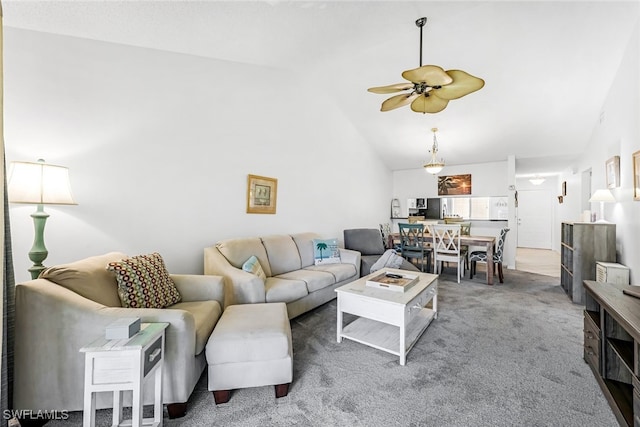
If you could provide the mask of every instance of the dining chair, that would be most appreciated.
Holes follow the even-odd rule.
[[[471,234],[471,222],[460,222],[461,229],[461,233],[459,233],[463,236],[467,235],[467,236]],[[460,252],[461,250],[461,255],[464,256],[465,260],[465,269],[469,269],[468,259],[469,251],[469,246],[467,245],[461,245]]]
[[[420,268],[423,273],[426,259],[427,271],[431,260],[431,248],[425,247],[424,236],[424,225],[415,223],[413,224],[399,223],[400,241],[400,246],[401,254],[405,259],[410,260],[412,259],[420,261]]]
[[[511,229],[508,228],[502,228],[493,254],[494,270],[494,275],[497,269],[500,283],[504,283],[503,274],[503,261],[504,245],[507,232]],[[470,266],[470,279],[472,279],[476,269],[476,262],[487,262],[487,255],[486,251],[474,251],[470,253],[468,258]]]
[[[440,274],[442,267],[442,262],[453,262],[457,263],[457,280],[460,284],[460,279],[464,273],[466,255],[461,252],[460,240],[461,230],[460,224],[436,224],[429,227],[433,238],[434,264],[434,270],[436,274]]]
[[[391,224],[389,223],[381,223],[379,224],[383,242],[385,249],[394,249],[393,244],[393,243],[390,238],[390,236],[392,233]]]

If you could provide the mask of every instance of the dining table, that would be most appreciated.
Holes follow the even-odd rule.
[[[485,247],[487,255],[487,260],[492,260],[496,239],[496,237],[492,236],[468,235],[460,235],[460,245]],[[494,262],[487,262],[486,270],[487,274],[486,281],[487,285],[493,285],[494,273]],[[395,245],[400,243],[400,233],[389,233],[389,247],[393,248]],[[433,239],[432,235],[428,233],[424,233],[424,237],[423,244],[427,247],[432,248]]]

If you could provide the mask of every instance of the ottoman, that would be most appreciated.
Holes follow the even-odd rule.
[[[254,304],[231,305],[224,310],[206,345],[206,358],[208,366],[208,389],[212,391],[216,404],[227,403],[233,389],[270,385],[274,385],[276,398],[286,396],[292,379],[292,348],[291,331],[285,303],[262,303]]]

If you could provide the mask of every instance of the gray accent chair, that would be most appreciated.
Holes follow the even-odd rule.
[[[358,229],[346,229],[343,231],[344,245],[346,249],[357,251],[361,253],[361,258],[360,273],[361,277],[368,275],[371,268],[386,250],[381,231],[374,228],[360,228]],[[405,259],[401,265],[400,269],[412,271],[421,271],[416,267]]]

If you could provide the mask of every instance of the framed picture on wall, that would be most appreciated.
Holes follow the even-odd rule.
[[[276,213],[277,184],[277,179],[262,176],[252,175],[248,175],[247,188],[247,213],[274,214]]]
[[[438,177],[438,196],[449,195],[471,195],[471,174],[465,174],[463,175],[441,176]]]
[[[606,161],[605,165],[606,179],[606,184],[608,189],[620,187],[620,156],[614,156]]]
[[[636,151],[632,156],[633,160],[633,196],[634,200],[640,200],[640,151]]]

